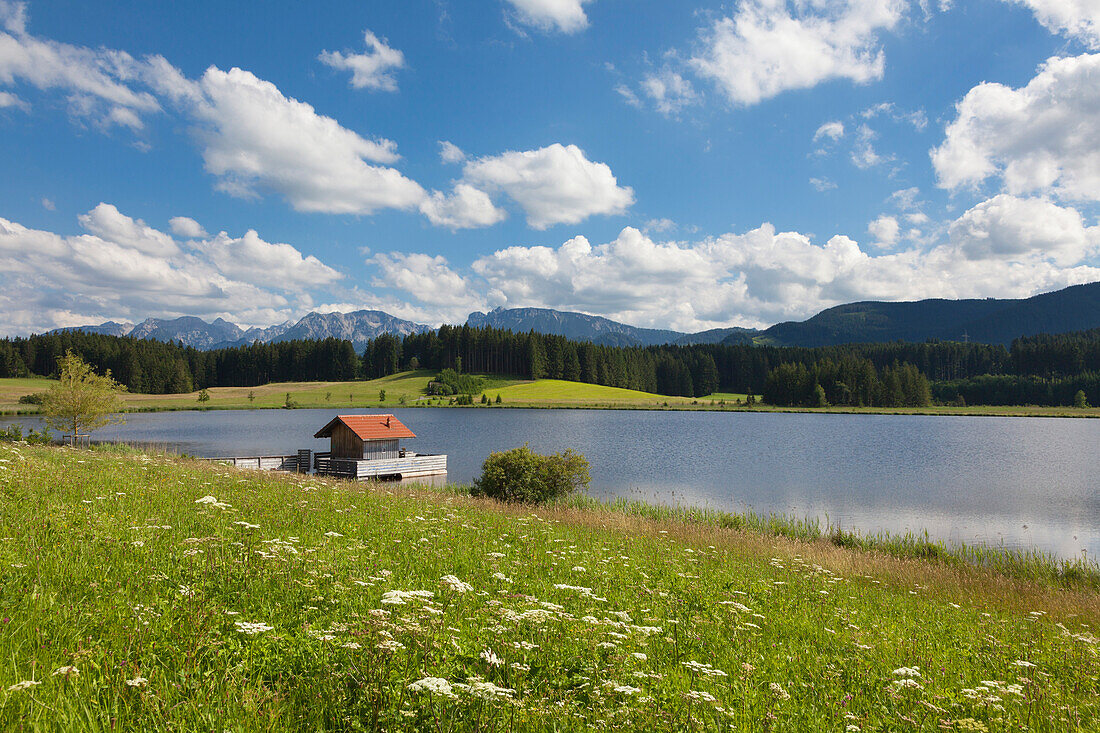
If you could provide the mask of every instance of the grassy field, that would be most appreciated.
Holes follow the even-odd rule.
[[[1100,723],[1100,596],[1095,591],[1006,577],[992,571],[913,560],[703,524],[565,506],[531,510],[417,488],[347,484],[294,475],[262,475],[194,461],[133,453],[0,445],[0,615],[0,728],[43,730],[610,730],[1047,731],[1096,730]]]
[[[923,408],[869,408],[847,407],[813,408],[779,408],[758,403],[752,408],[743,405],[748,395],[733,393],[718,393],[697,399],[662,395],[585,383],[545,379],[534,381],[488,376],[484,392],[492,401],[500,393],[503,407],[637,409],[746,410],[785,412],[817,412],[843,414],[898,414],[1057,417],[1100,417],[1100,407],[1087,408],[1018,406],[935,406]],[[443,406],[449,404],[449,398],[433,398],[425,395],[427,384],[436,374],[429,370],[418,370],[367,381],[274,383],[255,387],[217,387],[208,389],[210,400],[200,404],[197,392],[179,395],[125,394],[124,403],[128,410],[245,409],[283,407],[288,393],[295,406],[305,408]],[[43,378],[0,379],[0,414],[35,413],[36,406],[18,404],[19,396],[46,391],[53,382]],[[379,401],[380,390],[386,391],[386,401]]]

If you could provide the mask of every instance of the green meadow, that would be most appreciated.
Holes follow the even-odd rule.
[[[599,385],[550,379],[530,380],[487,376],[483,392],[495,404],[496,395],[501,395],[501,407],[618,409],[748,410],[782,412],[818,412],[834,414],[901,414],[1046,417],[1100,417],[1100,407],[1087,408],[1020,406],[935,406],[920,408],[862,408],[858,407],[798,408],[773,407],[759,402],[753,407],[744,406],[747,394],[718,393],[698,398],[675,397]],[[274,383],[253,387],[216,387],[208,389],[209,401],[199,402],[199,392],[161,395],[126,393],[123,398],[126,411],[152,411],[230,409],[268,409],[285,407],[287,394],[296,408],[368,409],[425,406],[449,406],[452,398],[427,396],[427,385],[437,374],[429,370],[399,372],[380,379],[345,382],[296,382]],[[44,378],[0,379],[0,414],[36,414],[39,408],[18,402],[21,396],[45,391],[55,382]],[[475,407],[479,406],[480,395],[475,395]],[[384,389],[385,401],[379,398]]]
[[[296,475],[259,474],[194,460],[115,449],[77,450],[0,443],[0,728],[11,730],[225,730],[568,731],[573,730],[1080,731],[1100,728],[1100,592],[1071,578],[1021,577],[964,564],[925,560],[712,522],[692,522],[676,512],[631,512],[573,502],[538,508],[500,505],[437,489],[348,483]]]

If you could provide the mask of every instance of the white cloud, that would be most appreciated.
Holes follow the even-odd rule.
[[[1048,260],[1060,266],[1071,266],[1100,251],[1100,226],[1087,227],[1077,209],[1059,207],[1047,200],[1033,198],[1023,199],[1004,194],[1000,194],[971,208],[950,225],[950,240],[971,260],[985,260],[1009,257]]]
[[[0,92],[0,109],[7,108],[11,108],[20,109],[25,111],[29,109],[29,105],[17,96],[7,92]]]
[[[375,257],[383,273],[374,284],[405,292],[416,302],[406,306],[423,320],[439,323],[441,314],[477,307],[549,307],[601,315],[632,324],[692,331],[731,325],[765,326],[782,320],[803,319],[829,306],[861,300],[905,300],[927,298],[1019,297],[1100,279],[1100,268],[1095,265],[1100,229],[1084,226],[1077,212],[1059,209],[1048,202],[1005,199],[987,201],[958,218],[946,242],[872,255],[849,237],[837,235],[820,244],[799,232],[779,232],[769,223],[742,234],[730,233],[693,242],[659,241],[628,226],[612,241],[597,245],[578,235],[555,247],[539,245],[509,247],[475,259],[467,272],[453,269],[441,258],[395,254]],[[872,230],[879,239],[903,238],[897,221],[884,216]]]
[[[47,197],[43,197],[41,200],[41,204],[43,208],[49,211],[53,211],[56,210],[56,206],[55,202]]]
[[[588,160],[583,151],[575,145],[564,146],[556,143],[539,149],[521,152],[511,151],[466,162],[464,170],[465,181],[484,190],[503,192],[523,208],[531,227],[541,230],[558,223],[575,224],[592,215],[601,214],[607,215],[623,213],[634,201],[633,189],[620,186],[608,165]]]
[[[377,254],[367,260],[367,264],[377,268],[377,274],[371,282],[375,288],[391,288],[407,292],[422,304],[434,309],[434,318],[422,310],[415,310],[421,318],[435,322],[464,322],[466,315],[475,310],[484,309],[486,302],[469,280],[455,272],[444,257],[417,253],[392,252],[387,254]]]
[[[269,243],[260,238],[256,230],[248,230],[241,238],[232,238],[224,231],[206,241],[197,244],[196,249],[207,257],[222,274],[261,287],[281,286],[273,281],[285,279],[293,282],[293,286],[299,288],[324,285],[334,282],[342,277],[339,273],[313,256],[304,256],[294,246],[283,243]]]
[[[817,142],[823,138],[827,138],[833,142],[843,137],[845,130],[844,124],[840,121],[829,121],[821,125],[815,132],[813,138],[813,142]]]
[[[697,98],[695,90],[690,81],[683,78],[680,74],[666,68],[655,74],[647,75],[641,83],[642,90],[653,102],[656,109],[664,115],[677,115],[684,107],[695,103]]]
[[[285,96],[272,84],[236,67],[226,72],[211,66],[197,85],[202,99],[192,107],[192,113],[204,125],[199,137],[207,170],[220,179],[218,188],[235,196],[257,196],[260,189],[270,189],[284,196],[297,211],[352,214],[370,214],[380,209],[414,209],[427,196],[421,187],[392,167],[370,163],[394,163],[398,158],[395,142],[384,139],[369,140],[340,125],[335,119],[318,114],[311,105]]]
[[[488,195],[483,191],[465,183],[457,183],[450,195],[436,190],[420,204],[420,210],[432,224],[452,229],[477,228],[492,226],[506,218],[506,212],[495,206]]]
[[[0,16],[5,31],[0,32],[0,85],[14,85],[17,80],[43,90],[58,90],[67,94],[72,114],[107,128],[118,124],[139,130],[143,125],[140,115],[159,111],[160,107],[155,97],[147,92],[135,90],[130,86],[139,65],[128,53],[102,48],[92,49],[37,38],[26,32],[26,4],[0,1]],[[17,98],[5,93],[14,106],[20,106]]]
[[[837,184],[833,181],[827,178],[811,177],[809,180],[811,184],[817,191],[822,192],[837,188]]]
[[[883,214],[871,222],[868,226],[868,232],[871,236],[873,245],[881,248],[888,249],[892,247],[897,243],[900,232],[900,227],[896,217]]]
[[[587,27],[588,19],[582,6],[589,3],[593,0],[505,0],[512,6],[515,17],[523,24],[545,31],[555,30],[566,33],[574,33]]]
[[[386,39],[381,39],[368,29],[364,32],[366,53],[359,54],[323,51],[318,57],[320,61],[333,68],[352,72],[351,84],[354,88],[387,91],[396,91],[398,87],[393,71],[405,67],[405,60],[402,52],[387,45]]]
[[[648,220],[645,224],[644,229],[645,233],[654,232],[662,233],[674,230],[678,227],[675,222],[668,218],[656,218]]]
[[[78,219],[83,228],[101,239],[127,249],[157,257],[167,257],[179,253],[179,248],[170,236],[151,227],[140,219],[134,219],[122,214],[114,205],[101,203],[86,214],[80,215]]]
[[[1095,0],[1008,0],[1017,4],[1023,5],[1031,9],[1039,22],[1051,32],[1071,37],[1080,41],[1092,49],[1100,49],[1100,4]]]
[[[1100,201],[1100,123],[1100,83],[1100,54],[1066,58],[1050,58],[1027,85],[1016,90],[997,83],[983,83],[971,89],[956,106],[957,117],[947,127],[944,142],[930,153],[940,187],[951,189],[977,185],[992,177],[1000,177],[1007,193],[1049,192],[1069,200]]]
[[[784,0],[745,0],[731,17],[721,17],[700,33],[701,49],[689,62],[698,74],[715,82],[732,103],[743,105],[752,105],[788,90],[809,88],[830,80],[847,79],[857,83],[866,83],[883,77],[885,61],[878,34],[895,28],[907,6],[905,0],[840,0],[836,2],[801,2],[789,4]]]
[[[876,132],[863,123],[857,130],[856,139],[851,155],[852,162],[861,169],[868,169],[890,159],[878,154],[874,147],[873,141],[878,137]]]
[[[181,216],[170,218],[169,223],[171,231],[178,236],[184,237],[190,239],[195,239],[207,237],[208,235],[200,224],[192,218]]]
[[[862,110],[860,116],[865,119],[871,119],[884,115],[896,122],[904,122],[913,126],[918,132],[923,130],[927,127],[928,121],[927,116],[923,109],[918,109],[914,111],[906,111],[899,109],[893,102],[882,102]]]
[[[898,219],[884,214],[867,225],[867,231],[871,237],[871,244],[887,250],[893,247],[893,245],[898,243],[898,237],[901,232],[901,228],[898,224]]]
[[[440,158],[443,163],[452,164],[464,162],[468,156],[456,145],[449,141],[439,141],[440,149]]]
[[[177,244],[170,236],[121,213],[113,206],[103,203],[78,219],[87,233],[69,237],[28,227],[0,217],[0,267],[5,273],[4,286],[0,290],[0,307],[4,308],[6,333],[21,333],[101,321],[196,315],[207,318],[226,317],[245,324],[270,325],[301,313],[312,304],[309,288],[334,282],[341,277],[336,271],[284,244],[267,244],[251,231],[238,240],[221,234],[210,240]]]
[[[613,89],[631,106],[637,108],[642,108],[643,104],[641,100],[634,91],[625,84],[620,83]]]

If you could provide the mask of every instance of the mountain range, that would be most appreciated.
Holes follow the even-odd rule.
[[[384,333],[400,336],[433,330],[428,326],[397,318],[382,311],[364,310],[347,313],[309,313],[296,322],[289,321],[266,328],[250,328],[246,330],[221,318],[209,323],[197,317],[185,316],[173,319],[160,319],[150,318],[136,325],[109,321],[104,324],[56,329],[50,333],[78,330],[86,332],[167,341],[177,341],[201,350],[237,347],[259,342],[277,342],[293,340],[313,340],[333,337],[351,341],[358,352],[363,352],[368,341]]]
[[[586,314],[542,308],[495,309],[488,313],[472,312],[466,321],[470,327],[488,326],[518,332],[533,331],[611,346],[679,345],[721,343],[811,347],[859,342],[950,340],[1008,344],[1016,337],[1044,333],[1060,333],[1100,327],[1100,282],[1070,287],[1024,299],[932,299],[909,302],[866,301],[831,307],[804,321],[779,323],[765,330],[731,327],[692,333],[637,327]],[[79,330],[94,333],[181,342],[199,349],[233,347],[254,343],[333,337],[350,340],[361,353],[369,340],[387,332],[399,336],[430,331],[432,327],[394,317],[382,311],[364,310],[348,313],[310,313],[299,320],[269,327],[244,329],[219,317],[211,323],[189,316],[172,319],[148,319],[136,325],[109,321],[102,324],[59,329],[52,332]]]

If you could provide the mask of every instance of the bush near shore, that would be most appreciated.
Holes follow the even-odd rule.
[[[0,444],[0,613],[0,727],[63,730],[591,730],[1091,730],[1100,725],[1100,595],[978,569],[926,562],[666,517],[553,505],[535,510],[436,491],[324,481],[308,476],[250,473],[207,463],[116,449],[91,451]]]

